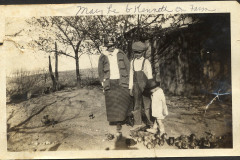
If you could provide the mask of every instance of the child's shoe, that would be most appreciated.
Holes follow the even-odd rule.
[[[122,132],[117,132],[116,135],[116,139],[119,140],[122,138]]]

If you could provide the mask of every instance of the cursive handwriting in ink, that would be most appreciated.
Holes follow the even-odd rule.
[[[216,9],[211,9],[204,7],[197,7],[193,5],[191,5],[190,10],[193,11],[201,12],[212,11],[216,11]]]
[[[103,14],[103,10],[99,9],[90,9],[86,7],[78,6],[78,9],[79,7],[77,14],[76,12],[76,16],[80,14],[85,14],[90,15],[97,14],[101,13],[99,14]]]
[[[160,7],[151,9],[145,8],[141,6],[143,5],[139,4],[140,5],[136,6],[135,7],[134,13],[152,13],[167,12],[172,12],[172,10],[168,10],[167,8],[168,7],[164,5]]]
[[[111,5],[110,4],[108,8],[107,6],[107,14],[116,13],[120,13],[115,10],[117,9],[113,9],[112,4]]]
[[[128,13],[132,11],[131,10],[134,8],[129,7],[129,5],[128,3],[125,10],[127,14]]]
[[[168,9],[168,6],[164,5],[163,5],[159,7],[149,9],[149,8],[142,7],[142,4],[140,4],[133,7],[129,7],[131,6],[127,5],[125,10],[128,14],[129,12],[138,13],[153,13],[168,12],[172,12],[173,10]]]
[[[186,10],[180,7],[176,7],[175,10],[177,12],[182,12],[186,11]]]

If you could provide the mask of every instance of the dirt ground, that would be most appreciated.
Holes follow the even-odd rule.
[[[134,145],[125,144],[126,139],[131,139],[130,132],[131,126],[124,125],[122,129],[123,136],[119,141],[115,138],[112,140],[107,140],[106,135],[107,133],[115,134],[115,126],[109,126],[106,117],[106,112],[104,99],[104,95],[100,89],[96,88],[84,88],[80,89],[72,88],[65,89],[57,92],[40,96],[18,103],[7,103],[8,151],[65,151],[90,150],[122,150],[126,149],[130,150],[147,149],[141,142]],[[231,102],[221,101],[214,101],[209,108],[204,116],[204,110],[206,105],[212,99],[204,100],[200,97],[190,97],[192,98],[171,96],[166,98],[169,110],[169,114],[164,121],[166,131],[169,137],[177,137],[181,135],[189,135],[193,133],[199,138],[206,136],[206,132],[211,132],[217,136],[232,135],[232,117]],[[53,124],[45,126],[43,117],[47,115]],[[162,147],[158,146],[154,149],[177,148],[174,146],[170,146],[165,143]],[[232,147],[232,138],[222,147]],[[88,116],[93,114],[93,118]]]

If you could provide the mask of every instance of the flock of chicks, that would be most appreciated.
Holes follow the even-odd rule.
[[[226,139],[226,136],[221,136],[217,137],[211,133],[207,132],[207,136],[202,138],[198,139],[195,134],[191,134],[190,136],[182,135],[176,138],[174,137],[167,137],[167,134],[165,133],[160,136],[160,134],[159,133],[153,134],[145,131],[146,129],[147,128],[143,128],[141,129],[135,130],[131,130],[131,137],[136,140],[136,143],[141,143],[149,149],[153,149],[157,146],[164,146],[162,145],[167,144],[170,146],[175,146],[179,148],[180,149],[187,149],[208,148],[219,148],[224,143],[224,139]],[[59,122],[53,119],[50,119],[48,115],[44,115],[41,121],[44,125],[48,126],[52,125],[52,127],[55,127],[53,126]],[[114,135],[110,134],[106,134],[107,138],[107,140],[111,140],[114,139]],[[89,114],[89,118],[93,120],[94,116],[92,113],[90,116]]]
[[[144,135],[145,136],[141,135],[142,132],[139,132],[137,133],[141,133],[140,134],[137,138],[137,142],[139,143],[143,143],[143,145],[147,147],[149,149],[155,148],[156,145],[163,146],[166,142],[167,138],[167,134],[163,134],[161,137],[159,134],[155,134],[154,136],[154,134]]]
[[[157,146],[164,146],[162,145],[167,144],[170,146],[175,146],[179,148],[180,149],[188,149],[207,148],[219,148],[219,143],[220,145],[223,141],[224,137],[216,137],[212,134],[211,133],[207,133],[207,136],[199,139],[198,140],[195,134],[192,134],[189,136],[182,135],[176,138],[174,137],[168,137],[167,139],[167,134],[165,133],[160,136],[159,134],[152,134],[147,132],[141,131],[132,131],[131,134],[132,137],[137,140],[138,143],[144,143],[142,144],[148,148],[148,149],[152,149],[156,147]]]

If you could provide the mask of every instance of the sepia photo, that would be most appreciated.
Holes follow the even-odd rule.
[[[234,144],[239,139],[234,137],[234,127],[239,125],[233,120],[234,100],[233,78],[235,71],[233,67],[237,64],[233,57],[233,47],[232,38],[233,14],[229,12],[215,12],[214,6],[202,8],[189,5],[191,12],[187,13],[182,6],[173,9],[166,4],[156,9],[153,2],[150,10],[142,4],[133,7],[133,3],[127,6],[123,14],[114,9],[114,5],[108,5],[107,11],[78,6],[74,15],[51,15],[5,16],[4,48],[5,58],[6,104],[5,108],[6,142],[7,154],[25,152],[44,154],[65,151],[90,151],[107,153],[115,153],[116,149],[122,153],[137,153],[141,152],[140,157],[157,157],[162,155],[158,153],[173,151],[177,153],[195,151],[200,154],[205,148],[209,151],[234,150]],[[120,157],[137,157],[124,154]],[[99,157],[93,154],[84,157]],[[234,114],[240,113],[238,108]],[[115,155],[106,157],[118,157]],[[196,11],[202,13],[191,13]],[[237,85],[235,90],[239,91]]]

